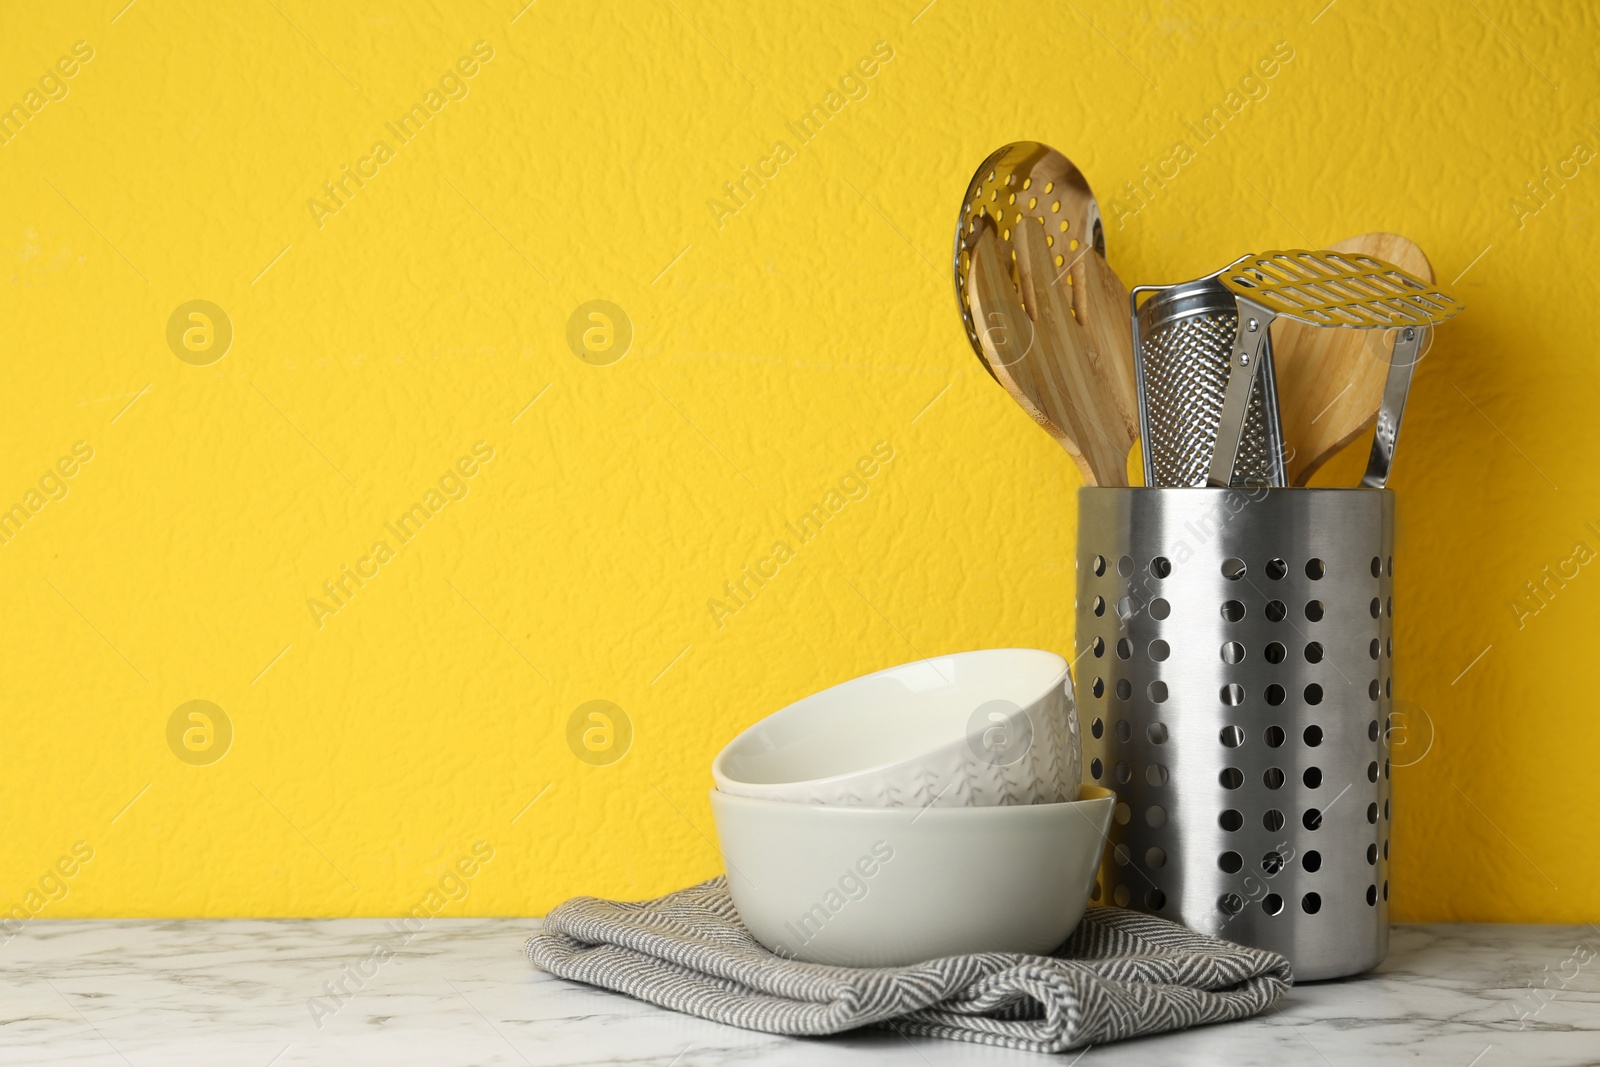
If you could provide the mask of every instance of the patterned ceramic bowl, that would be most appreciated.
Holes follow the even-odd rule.
[[[755,799],[855,807],[979,807],[1052,803],[1076,797],[1081,773],[1081,746],[1067,663],[1057,654],[1031,649],[998,649],[962,653],[909,663],[845,682],[788,706],[743,731],[717,757],[711,770],[719,791]]]

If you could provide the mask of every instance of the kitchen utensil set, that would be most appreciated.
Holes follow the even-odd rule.
[[[1107,265],[1098,209],[1082,173],[1057,151],[1023,141],[990,155],[969,184],[960,209],[953,260],[957,297],[969,342],[992,375],[1072,456],[1084,477],[1078,508],[1075,664],[1083,723],[1084,782],[1115,789],[1117,803],[1093,899],[1174,919],[1198,931],[1287,954],[1301,979],[1332,978],[1369,969],[1386,954],[1391,801],[1389,738],[1393,693],[1395,499],[1386,487],[1414,367],[1434,328],[1463,309],[1434,284],[1428,260],[1414,244],[1393,234],[1366,234],[1323,249],[1250,253],[1199,279],[1126,291]],[[1372,426],[1371,455],[1359,488],[1304,489],[1318,467]],[[1128,456],[1136,440],[1142,452],[1143,487],[1128,488]]]
[[[1178,285],[1137,287],[1129,294],[1104,260],[1105,241],[1098,206],[1081,171],[1062,154],[1037,142],[1013,142],[989,156],[974,175],[961,202],[953,258],[955,290],[968,341],[993,378],[1073,457],[1087,486],[1126,486],[1127,457],[1135,440],[1141,440],[1146,487],[1303,485],[1325,460],[1375,421],[1373,449],[1362,485],[1381,489],[1388,479],[1412,371],[1432,327],[1460,312],[1461,304],[1433,286],[1426,259],[1415,245],[1395,235],[1365,235],[1323,251],[1293,249],[1246,255],[1211,275]],[[1342,330],[1394,332],[1385,360],[1367,357],[1375,348],[1363,333],[1343,337]],[[1286,402],[1280,400],[1277,361],[1291,368]],[[1274,323],[1284,356],[1274,359]],[[1280,415],[1286,403],[1291,413],[1287,431]]]

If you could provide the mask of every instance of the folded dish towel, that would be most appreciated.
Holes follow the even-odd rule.
[[[577,897],[556,907],[524,948],[531,963],[545,971],[726,1024],[785,1035],[825,1035],[874,1024],[901,1032],[1046,1053],[1251,1016],[1271,1006],[1293,982],[1288,960],[1278,954],[1221,941],[1164,920],[1116,908],[1091,906],[1071,938],[1050,957],[994,953],[950,957],[905,967],[857,968],[805,963],[776,956],[750,937],[737,914],[722,877],[654,900],[629,904]]]

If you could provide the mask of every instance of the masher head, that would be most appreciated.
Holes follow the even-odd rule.
[[[1464,305],[1432,285],[1383,260],[1362,254],[1296,249],[1245,255],[1218,273],[1218,281],[1236,296],[1251,300],[1275,314],[1315,325],[1369,329],[1437,325],[1464,310]]]

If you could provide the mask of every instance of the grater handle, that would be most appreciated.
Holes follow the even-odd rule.
[[[1237,296],[1238,323],[1235,341],[1232,347],[1231,365],[1218,424],[1216,441],[1207,480],[1208,486],[1225,487],[1230,485],[1248,409],[1249,400],[1265,354],[1269,327],[1276,314],[1247,297]]]
[[[1405,327],[1398,332],[1393,343],[1388,371],[1367,468],[1361,482],[1362,487],[1384,488],[1389,477],[1406,400],[1424,335],[1431,327]]]

